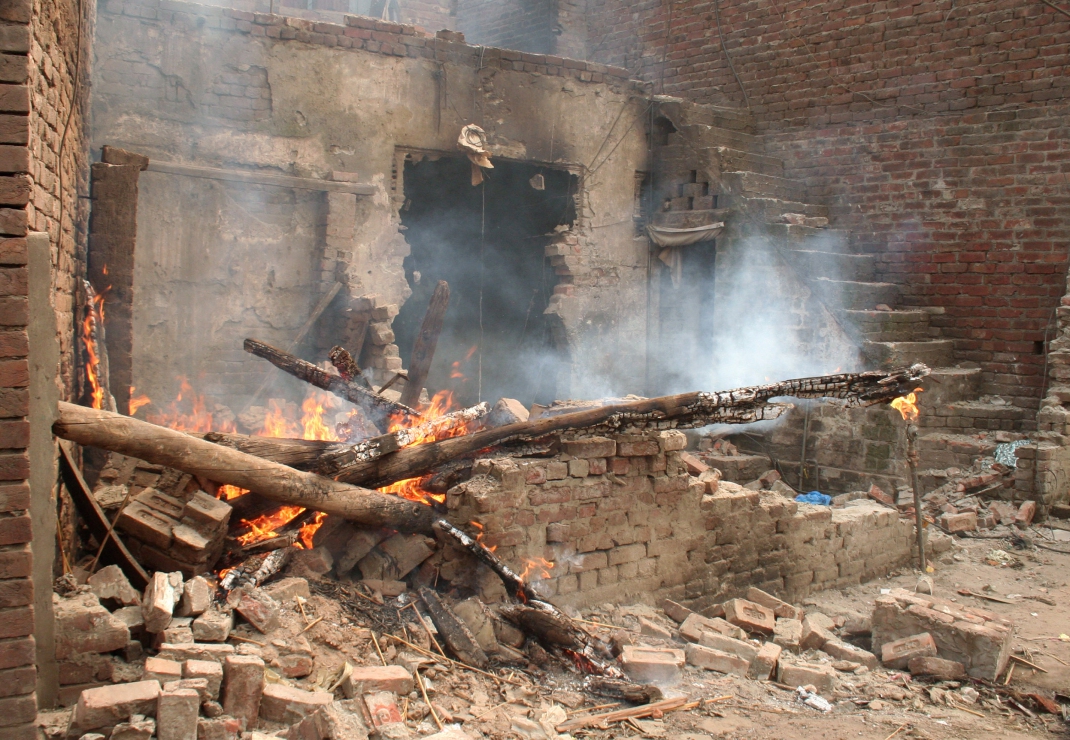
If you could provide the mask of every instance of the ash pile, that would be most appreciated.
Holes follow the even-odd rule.
[[[300,739],[521,736],[555,738],[589,725],[621,722],[707,706],[709,698],[664,697],[661,679],[643,669],[643,649],[597,621],[560,610],[539,593],[540,562],[505,563],[480,542],[480,533],[467,522],[450,523],[441,499],[485,457],[547,457],[575,434],[676,429],[774,418],[790,407],[783,397],[836,399],[854,405],[888,402],[929,372],[922,364],[899,371],[823,376],[716,393],[698,392],[662,398],[555,404],[532,414],[508,399],[432,418],[362,381],[356,363],[340,347],[331,353],[333,372],[249,339],[246,349],[310,384],[355,402],[364,415],[343,443],[275,439],[220,432],[188,434],[102,410],[61,403],[56,436],[111,452],[93,488],[85,484],[74,448],[61,443],[63,476],[88,533],[85,557],[57,582],[54,599],[62,702],[71,708],[45,727],[47,737],[181,740],[280,737]],[[781,670],[770,641],[746,657],[747,671],[768,679]],[[696,663],[710,647],[696,643],[670,662],[720,671],[718,665]],[[737,618],[724,611],[733,639],[746,646],[748,601]]]

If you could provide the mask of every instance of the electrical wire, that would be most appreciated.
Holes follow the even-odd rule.
[[[726,47],[722,27],[720,12],[720,4],[719,0],[715,0],[714,5],[717,28],[721,47],[731,70],[743,94],[746,106],[749,110],[750,106],[749,99],[745,88],[735,68],[731,57]]]

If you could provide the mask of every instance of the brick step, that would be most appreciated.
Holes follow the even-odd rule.
[[[763,150],[762,142],[757,136],[739,131],[701,124],[678,126],[678,131],[669,135],[668,144],[685,143],[696,148],[723,146],[741,150],[759,152]]]
[[[924,341],[939,335],[930,325],[930,314],[922,310],[903,310],[887,311],[865,310],[848,310],[842,312],[845,322],[853,327],[864,340],[875,342],[893,342]]]
[[[824,278],[865,282],[871,281],[875,278],[876,257],[872,255],[863,255],[840,252],[797,249],[789,249],[786,253],[803,275],[809,278]],[[835,231],[829,231],[830,234],[840,233]]]
[[[670,228],[689,228],[714,223],[719,221],[723,222],[731,213],[731,209],[725,208],[702,210],[666,211],[655,213],[653,217],[653,225]]]
[[[930,408],[936,408],[957,402],[976,399],[981,394],[982,372],[980,368],[934,367],[931,373],[921,384],[924,389],[919,402],[923,414]]]
[[[987,435],[959,434],[940,432],[931,432],[918,437],[917,445],[919,458],[919,467],[923,469],[943,469],[954,467],[969,468],[979,457],[987,457],[993,454],[998,443]]]
[[[804,182],[747,171],[723,171],[721,174],[722,182],[730,192],[747,195],[753,195],[778,198],[787,200],[802,201],[806,200],[806,188]]]
[[[756,120],[753,114],[744,110],[704,104],[684,103],[681,99],[668,96],[654,96],[659,105],[660,112],[668,117],[677,125],[702,125],[753,134],[757,131]]]
[[[827,206],[795,201],[757,196],[739,196],[725,195],[725,205],[735,205],[740,211],[745,213],[754,220],[772,224],[780,224],[780,217],[786,213],[800,214],[806,216],[828,218],[828,210]]]
[[[929,407],[931,412],[922,415],[919,421],[922,428],[955,434],[967,430],[1017,431],[1021,426],[1022,422],[1035,416],[1035,412],[1008,404],[1000,404],[985,400],[973,400],[971,401],[959,401]]]
[[[810,285],[829,306],[839,306],[846,310],[861,310],[872,309],[881,304],[894,306],[898,300],[899,290],[898,285],[891,283],[844,281],[833,280],[826,278],[817,278],[810,281]]]
[[[778,241],[786,250],[817,251],[847,255],[853,255],[849,247],[849,231],[843,230],[778,223],[763,223],[760,229],[762,233]]]
[[[700,147],[700,151],[704,153],[714,161],[719,163],[719,171],[747,171],[782,178],[784,171],[784,165],[783,160],[749,151],[723,146],[716,146],[712,147]]]
[[[927,341],[883,342],[863,341],[862,354],[872,364],[881,368],[891,368],[904,367],[920,362],[932,367],[946,366],[951,364],[954,344],[949,340],[931,340]]]

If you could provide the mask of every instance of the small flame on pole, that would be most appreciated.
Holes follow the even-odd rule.
[[[918,398],[916,394],[922,392],[923,388],[917,388],[909,394],[894,399],[890,402],[890,406],[898,411],[904,420],[910,422],[916,422],[920,415],[920,411],[917,405]]]

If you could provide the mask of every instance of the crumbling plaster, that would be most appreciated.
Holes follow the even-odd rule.
[[[647,167],[643,90],[620,81],[602,83],[470,64],[486,51],[444,42],[441,62],[266,37],[217,28],[220,10],[189,4],[187,12],[160,13],[156,21],[115,14],[109,7],[100,16],[95,47],[93,148],[110,144],[148,155],[150,159],[318,178],[346,179],[376,185],[377,194],[357,198],[357,223],[345,275],[350,296],[378,293],[385,303],[402,303],[410,294],[401,265],[407,251],[390,191],[395,146],[454,153],[460,126],[472,122],[486,127],[495,156],[550,163],[581,174],[581,207],[574,231],[581,235],[580,270],[570,269],[576,289],[563,292],[552,308],[562,316],[574,360],[572,393],[584,394],[583,384],[635,389],[643,383],[641,364],[608,364],[602,359],[628,351],[645,352],[647,244],[633,237],[634,172]],[[136,383],[152,394],[163,378],[146,378],[148,361],[181,339],[158,325],[178,321],[170,294],[188,289],[183,277],[156,264],[160,256],[199,264],[198,282],[217,282],[224,292],[242,283],[241,298],[216,302],[205,325],[188,328],[202,334],[200,364],[213,355],[234,364],[249,362],[237,353],[243,333],[255,329],[264,341],[287,343],[318,299],[320,280],[309,240],[295,248],[293,223],[277,223],[259,244],[286,243],[291,254],[248,254],[240,264],[199,256],[221,246],[207,243],[205,223],[232,218],[222,197],[203,199],[192,214],[193,194],[228,190],[237,186],[150,172],[144,178],[139,212],[135,318]],[[270,105],[243,103],[220,83],[221,75],[264,69]],[[218,115],[221,90],[236,98],[235,118]],[[238,310],[257,317],[253,322],[235,315]],[[234,229],[249,238],[249,223]],[[297,266],[307,256],[307,277]],[[277,285],[268,281],[274,265]]]

